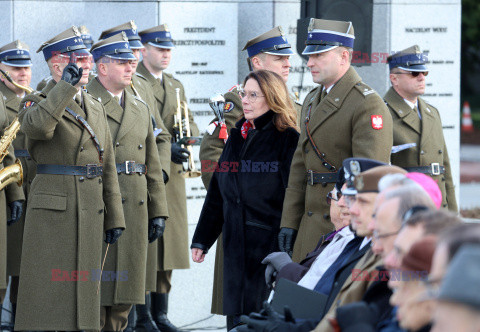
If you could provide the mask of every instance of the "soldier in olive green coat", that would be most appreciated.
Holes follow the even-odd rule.
[[[182,162],[187,160],[186,149],[181,148],[176,142],[172,146],[171,166],[169,180],[166,186],[169,217],[163,238],[158,240],[158,263],[159,271],[157,275],[157,289],[152,294],[152,314],[159,329],[168,331],[177,330],[169,321],[166,315],[168,308],[168,296],[171,286],[171,273],[173,269],[189,269],[188,232],[185,178],[183,174],[183,166]],[[176,90],[178,89],[180,102],[186,101],[183,85],[170,74],[165,73],[171,58],[171,50],[174,46],[170,33],[166,25],[162,25],[139,32],[142,42],[145,47],[142,51],[143,60],[137,67],[138,76],[151,86],[153,91],[157,108],[165,126],[175,140],[176,135],[174,131],[178,100]],[[191,131],[191,136],[198,136],[199,132],[190,111],[188,115]],[[185,121],[182,109],[182,120]]]
[[[248,58],[247,60],[250,70],[257,70],[264,69],[272,71],[278,74],[287,82],[289,74],[290,65],[289,58],[293,53],[283,32],[282,28],[279,26],[269,31],[249,40],[246,44],[243,50],[248,52]],[[215,117],[207,128],[205,135],[203,137],[200,149],[200,159],[202,166],[202,180],[207,190],[216,166],[224,147],[224,140],[219,138],[220,127],[218,124],[218,119]],[[217,241],[215,260],[214,281],[212,297],[212,305],[211,312],[217,314],[223,314],[223,253],[222,238],[220,235]],[[225,101],[225,122],[228,132],[243,115],[242,101],[239,95],[241,87],[237,84],[224,95]],[[292,98],[298,114],[297,119],[299,118],[301,111],[301,104]]]
[[[390,69],[390,78],[392,85],[384,99],[393,117],[393,149],[391,157],[392,164],[402,167],[411,172],[420,172],[431,176],[438,184],[442,193],[442,207],[456,212],[458,210],[448,153],[443,134],[442,122],[438,110],[418,96],[425,93],[425,83],[428,70],[425,64],[428,60],[425,54],[421,54],[419,46],[415,45],[394,54],[387,59]]]
[[[0,77],[0,92],[3,93],[6,109],[8,119],[10,123],[18,116],[19,109],[22,98],[26,94],[31,81],[31,62],[29,50],[27,45],[21,41],[17,40],[0,48],[0,63],[0,69],[8,73],[12,80],[19,85],[27,87],[26,89],[16,86],[3,77]],[[18,222],[10,225],[7,229],[7,275],[11,276],[10,291],[10,301],[12,304],[12,317],[11,322],[14,322],[17,298],[21,256],[21,252],[23,240],[24,220],[25,214],[24,212]],[[23,189],[25,198],[28,199],[28,193],[31,182],[35,176],[36,166],[28,155],[25,134],[20,130],[16,135],[13,145],[15,152],[15,157],[21,161],[23,172]],[[22,210],[26,211],[26,200]],[[16,55],[20,55],[23,57],[14,58]],[[16,54],[12,59],[11,53]]]
[[[148,107],[142,100],[126,92],[125,88],[130,84],[133,71],[132,64],[137,61],[130,48],[125,48],[126,34],[121,32],[98,42],[92,46],[92,53],[96,62],[97,78],[89,82],[86,90],[101,101],[105,108],[113,141],[120,187],[127,230],[119,241],[110,250],[104,267],[105,271],[116,271],[116,277],[111,280],[102,281],[102,301],[101,328],[107,331],[120,331],[126,328],[128,315],[132,304],[144,304],[145,298],[146,264],[148,243],[155,241],[164,230],[165,220],[168,216],[165,187],[150,114]]]
[[[171,136],[164,125],[152,90],[150,84],[140,77],[136,72],[138,62],[134,62],[132,66],[134,74],[131,83],[126,89],[126,91],[143,100],[148,106],[152,117],[158,152],[160,159],[165,185],[168,181],[170,172],[171,146]],[[140,61],[140,57],[141,51],[144,47],[138,34],[136,23],[132,20],[104,31],[100,34],[99,41],[124,31],[127,36],[129,44],[134,56]],[[148,244],[146,283],[146,291],[156,291],[158,251],[158,240]]]
[[[301,133],[297,149],[293,158],[283,209],[279,243],[281,250],[291,253],[293,248],[293,259],[298,262],[314,249],[320,237],[334,229],[329,219],[329,207],[325,199],[328,192],[332,189],[343,160],[350,157],[362,157],[389,162],[392,143],[392,117],[379,95],[362,81],[360,77],[350,65],[354,38],[353,28],[350,22],[346,22],[312,19],[310,26],[304,54],[309,55],[308,65],[311,70],[313,81],[321,85],[310,92],[305,99],[302,110]]]
[[[103,235],[108,243],[113,244],[118,240],[125,225],[111,136],[103,104],[79,88],[87,83],[91,64],[91,55],[86,51],[76,27],[72,27],[42,45],[41,49],[52,71],[53,78],[41,93],[32,94],[24,98],[19,118],[28,140],[28,150],[32,158],[37,164],[37,174],[31,185],[25,223],[17,312],[15,330],[98,330],[100,326],[100,296],[97,292],[98,282],[93,281],[92,272],[101,268]]]

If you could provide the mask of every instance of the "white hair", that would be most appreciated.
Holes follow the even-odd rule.
[[[394,173],[392,174],[388,174],[382,177],[379,182],[378,185],[379,192],[381,192],[395,186],[400,186],[412,184],[413,184],[417,183],[416,182],[405,176],[407,175],[399,173]]]

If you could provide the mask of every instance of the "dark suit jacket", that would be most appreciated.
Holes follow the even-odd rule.
[[[314,250],[307,254],[307,256],[299,263],[293,262],[288,264],[279,271],[276,278],[277,281],[282,278],[284,278],[298,283],[308,271],[318,256],[327,246],[331,241],[331,239],[327,239],[336,232],[330,232],[329,234],[323,235]]]

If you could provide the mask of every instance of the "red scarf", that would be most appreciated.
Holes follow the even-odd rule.
[[[248,131],[253,128],[253,126],[250,122],[246,120],[242,125],[241,130],[241,134],[244,139],[246,139],[248,134]]]

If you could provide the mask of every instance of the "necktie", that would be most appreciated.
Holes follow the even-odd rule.
[[[323,89],[321,95],[321,100],[323,100],[327,94],[327,93],[326,89]]]
[[[413,109],[417,114],[421,120],[422,117],[421,114],[417,105],[415,105]]]
[[[114,96],[114,100],[118,103],[116,104],[120,104],[120,98],[118,96]]]
[[[81,107],[82,103],[82,100],[80,95],[78,94],[76,94],[74,100],[75,98],[75,102]]]

